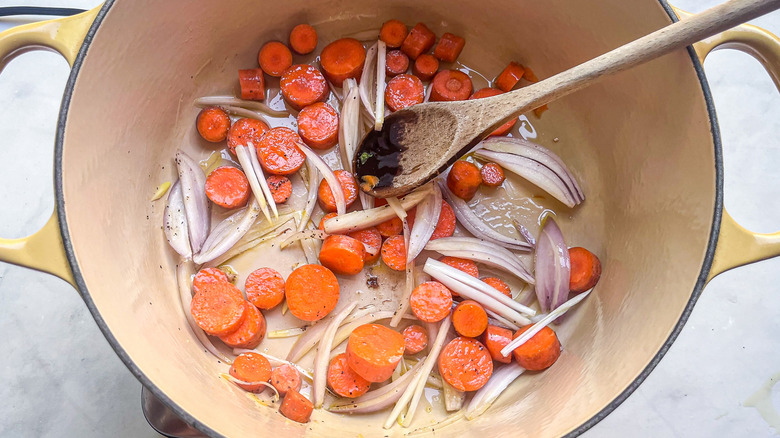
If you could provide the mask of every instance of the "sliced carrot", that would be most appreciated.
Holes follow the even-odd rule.
[[[230,119],[227,113],[221,108],[214,106],[210,106],[202,109],[199,113],[196,120],[196,127],[202,138],[210,142],[220,142],[226,139],[230,128]]]
[[[426,330],[418,325],[414,324],[408,326],[401,332],[404,337],[405,345],[404,353],[407,355],[414,355],[424,350],[427,346],[428,342],[428,338]]]
[[[486,384],[493,372],[493,363],[490,355],[485,346],[476,339],[463,337],[458,337],[449,342],[443,349],[438,359],[438,366],[440,374],[445,381],[460,391],[476,391]]]
[[[285,284],[285,295],[290,312],[299,319],[306,321],[316,321],[322,319],[334,309],[339,299],[339,284],[334,274],[326,267],[314,264],[307,264],[297,268],[289,275]]]
[[[466,337],[476,337],[482,334],[488,326],[488,317],[483,307],[475,301],[471,300],[464,300],[457,305],[453,311],[452,318],[452,324],[457,333]]]
[[[319,259],[322,265],[332,270],[334,273],[344,275],[354,275],[362,271],[364,264],[364,259],[365,249],[363,243],[356,239],[345,235],[330,235],[323,242],[319,255]]]
[[[481,178],[483,184],[490,187],[496,187],[500,186],[503,182],[505,178],[503,170],[498,164],[492,162],[484,164],[480,170],[480,174]]]
[[[366,51],[361,42],[353,38],[342,38],[327,45],[322,51],[320,57],[320,64],[326,77],[337,87],[341,87],[345,79],[352,78],[357,79],[361,75],[366,56]]]
[[[244,173],[240,169],[230,166],[223,166],[212,171],[206,179],[205,190],[207,197],[216,204],[224,208],[229,209],[237,208],[245,206],[248,201],[250,192],[249,183]]]
[[[284,397],[279,409],[280,413],[289,419],[299,423],[307,423],[310,419],[313,409],[313,403],[297,391],[288,391]]]
[[[467,74],[457,70],[442,70],[435,75],[431,83],[432,90],[430,97],[430,101],[452,101],[467,100],[471,94],[473,89],[473,85],[471,80]]]
[[[547,369],[556,362],[561,353],[561,345],[555,332],[549,327],[545,327],[525,343],[513,350],[513,354],[515,359],[519,365],[531,371],[537,371]],[[532,326],[530,325],[521,328],[515,334],[513,339],[518,337],[524,332]]]
[[[427,322],[437,322],[443,320],[450,312],[453,303],[451,291],[444,285],[436,281],[429,281],[420,284],[413,290],[410,299],[410,306],[415,316],[422,321]]]
[[[486,283],[500,292],[507,296],[511,298],[511,290],[507,284],[502,280],[496,277],[486,277],[481,280]]]
[[[296,392],[300,390],[302,381],[301,379],[300,372],[292,364],[282,364],[272,370],[270,380],[271,383],[283,398],[289,391]]]
[[[462,271],[476,278],[479,278],[479,273],[477,265],[472,261],[467,259],[455,257],[446,256],[439,259],[438,261],[446,264],[452,267]]]
[[[364,264],[372,264],[379,260],[382,243],[382,237],[377,228],[373,227],[367,229],[355,231],[347,234],[348,236],[358,240],[364,244],[365,256]]]
[[[436,40],[435,35],[424,23],[417,23],[408,34],[401,45],[401,50],[412,59],[415,59],[422,54],[428,52],[433,46]]]
[[[406,267],[406,250],[404,238],[400,235],[395,235],[387,238],[382,245],[381,250],[381,256],[382,260],[390,269],[398,271],[404,271]]]
[[[259,68],[254,69],[243,69],[238,71],[240,89],[241,91],[241,99],[261,101],[265,99],[265,90],[263,70]]]
[[[514,62],[510,62],[507,67],[503,70],[495,80],[494,83],[496,87],[505,92],[511,91],[523,76],[525,71],[523,66]]]
[[[349,367],[359,375],[370,382],[381,382],[389,379],[403,355],[404,347],[404,337],[399,333],[382,325],[374,324],[364,324],[353,330],[348,339],[346,354]]]
[[[523,78],[524,79],[530,82],[534,83],[539,81],[538,77],[535,74],[530,67],[523,66],[524,69]]]
[[[264,317],[260,311],[255,306],[248,302],[246,303],[247,313],[244,321],[237,330],[227,335],[219,337],[221,341],[231,348],[238,348],[253,349],[261,343],[266,333],[266,322]]]
[[[408,70],[410,62],[408,56],[399,50],[391,50],[386,53],[386,72],[387,76],[392,77],[405,73]]]
[[[299,113],[297,118],[298,132],[305,144],[313,148],[322,150],[330,148],[338,143],[339,127],[339,117],[337,112],[330,104],[323,102],[317,102],[302,109]]]
[[[240,354],[234,361],[229,371],[230,375],[239,380],[246,382],[268,382],[271,375],[271,366],[269,360],[258,353],[250,352]],[[261,391],[267,387],[260,384],[250,385],[237,384],[242,388],[250,392]]]
[[[292,194],[292,183],[288,177],[281,175],[270,175],[265,179],[270,189],[274,202],[278,204],[286,202]]]
[[[283,43],[276,41],[271,41],[262,46],[258,54],[258,63],[261,69],[267,74],[274,77],[280,77],[284,71],[288,69],[292,64],[292,53]]]
[[[512,341],[512,334],[511,330],[505,328],[492,325],[488,325],[482,336],[482,341],[490,354],[493,360],[502,363],[510,364],[512,360],[512,356],[511,354],[505,357],[501,355],[500,351]]]
[[[450,190],[456,196],[467,201],[471,200],[478,190],[482,180],[479,170],[475,164],[464,160],[458,160],[452,166],[447,177],[447,185]]]
[[[385,91],[385,102],[391,110],[396,111],[416,104],[421,103],[425,100],[425,87],[417,76],[402,74],[395,77],[388,82]]]
[[[263,168],[269,173],[279,175],[287,175],[297,172],[302,166],[306,158],[304,154],[298,146],[301,141],[300,137],[288,127],[275,127],[265,133],[256,147],[259,161]]]
[[[385,198],[375,198],[374,202],[374,206],[377,207],[384,206],[382,205],[387,205],[387,202]]]
[[[269,310],[280,304],[284,298],[285,294],[285,281],[281,274],[272,268],[264,267],[254,270],[247,278],[245,284],[245,288],[247,300],[260,309]]]
[[[205,268],[200,270],[193,278],[193,289],[195,293],[198,293],[206,284],[215,283],[229,282],[229,278],[226,273],[219,269],[211,267],[213,268]]]
[[[329,213],[328,213],[323,216],[319,223],[318,229],[324,231],[324,222],[334,217],[337,217],[337,213],[333,212]]]
[[[362,377],[348,366],[346,353],[342,353],[335,356],[330,362],[327,372],[327,384],[337,395],[348,398],[355,398],[367,393],[372,383]]]
[[[438,221],[430,240],[433,240],[445,237],[449,237],[453,235],[456,227],[456,218],[453,209],[444,199],[442,202],[442,206]]]
[[[348,208],[356,201],[358,194],[358,186],[354,177],[350,172],[343,170],[335,170],[334,172],[343,191],[347,208]],[[337,210],[336,202],[331,189],[327,181],[323,179],[320,184],[318,190],[318,198],[320,205],[325,211],[332,212]]]
[[[238,289],[230,283],[224,282],[204,284],[194,296],[191,303],[191,313],[197,325],[208,334],[215,336],[224,336],[236,331],[245,320],[247,303]]]
[[[444,62],[455,62],[459,56],[465,45],[465,39],[448,32],[442,35],[434,50],[434,56]]]
[[[602,268],[600,260],[592,253],[586,249],[581,247],[573,247],[568,250],[570,259],[571,272],[570,279],[570,291],[576,294],[584,292],[594,287],[600,279]]]
[[[439,67],[439,60],[432,55],[428,54],[421,54],[415,61],[412,68],[414,75],[425,81],[429,81],[437,74]]]
[[[425,95],[425,89],[420,79],[415,76],[406,74],[400,74],[389,81],[385,90],[385,102],[391,110],[396,111],[423,102]]]
[[[326,100],[329,94],[329,88],[325,78],[317,68],[310,65],[300,64],[291,67],[282,74],[280,82],[280,88],[283,96],[286,102],[295,109],[299,110],[313,103]]]
[[[289,43],[292,50],[299,54],[304,55],[313,52],[316,48],[318,41],[318,36],[316,31],[310,24],[299,24],[294,27],[291,32],[289,38]]]
[[[227,142],[230,152],[235,155],[235,147],[248,145],[250,142],[255,148],[259,144],[261,139],[265,132],[269,130],[269,126],[260,120],[245,118],[240,118],[230,128],[227,135]]]
[[[542,113],[548,110],[549,109],[547,104],[545,104],[541,106],[534,109],[533,111],[534,115],[538,118],[541,118]]]
[[[408,34],[407,26],[403,22],[393,19],[383,23],[381,28],[379,38],[386,43],[388,48],[397,48],[401,46]]]
[[[484,88],[475,92],[469,99],[476,99],[495,96],[503,93],[502,91],[494,88]],[[494,136],[506,135],[510,131],[517,121],[514,117],[513,119],[507,122],[498,128],[489,135]]]

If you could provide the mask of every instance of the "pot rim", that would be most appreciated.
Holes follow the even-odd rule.
[[[77,286],[88,309],[111,347],[134,376],[149,390],[185,422],[211,437],[219,437],[220,434],[188,413],[158,388],[130,358],[109,329],[99,312],[87,288],[75,255],[65,213],[62,183],[62,163],[64,136],[64,131],[73,90],[79,71],[97,30],[116,0],[106,0],[91,26],[84,40],[73,65],[65,88],[58,118],[54,155],[54,177],[56,210],[67,259],[73,274]],[[567,434],[565,438],[573,438],[585,432],[606,417],[628,398],[644,381],[658,364],[681,332],[702,292],[712,265],[721,223],[723,208],[723,167],[721,138],[711,92],[702,66],[693,48],[689,46],[687,50],[701,86],[710,122],[714,148],[715,182],[716,195],[711,227],[704,260],[691,296],[675,326],[663,345],[641,372],[621,393],[595,415]],[[673,22],[680,20],[666,0],[657,0]]]

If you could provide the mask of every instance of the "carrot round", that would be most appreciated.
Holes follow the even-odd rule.
[[[329,88],[326,79],[318,69],[310,65],[301,64],[294,65],[285,71],[281,77],[280,84],[281,92],[286,102],[295,109],[299,110],[313,103],[326,100],[329,93]]]
[[[244,321],[237,330],[227,335],[219,337],[221,341],[231,348],[238,348],[253,349],[261,343],[266,333],[266,321],[260,310],[250,303],[246,303],[247,313]]]
[[[235,155],[235,147],[240,146],[244,146],[251,142],[256,148],[265,132],[269,130],[268,125],[259,120],[244,118],[240,118],[230,128],[227,135],[227,142],[230,152]]]
[[[358,195],[358,186],[354,177],[350,172],[343,170],[335,170],[334,173],[338,180],[344,194],[347,209],[354,203]],[[323,179],[320,184],[318,190],[318,198],[320,205],[325,211],[332,212],[337,210],[335,199],[332,191],[327,181]]]
[[[302,109],[297,116],[298,132],[305,144],[313,148],[322,150],[330,148],[338,143],[339,127],[339,117],[337,112],[330,104],[323,102],[317,102]]]
[[[364,264],[372,264],[379,260],[382,243],[382,237],[378,230],[374,227],[356,231],[346,234],[350,237],[363,243],[365,252],[364,257]]]
[[[302,381],[299,371],[293,366],[289,364],[282,364],[272,370],[270,380],[275,389],[279,392],[282,397],[291,391],[296,392],[300,390]]]
[[[326,77],[337,87],[341,87],[345,79],[352,78],[358,79],[361,74],[366,55],[366,51],[361,42],[353,38],[342,38],[327,45],[322,51],[320,57],[320,64]]]
[[[482,336],[482,341],[490,354],[493,360],[502,363],[511,363],[512,359],[512,355],[511,354],[505,357],[501,355],[500,351],[512,341],[512,334],[511,330],[505,328],[492,325],[488,325]]]
[[[507,296],[511,298],[511,290],[507,284],[502,280],[496,277],[486,277],[481,280],[486,283],[500,292]]]
[[[417,23],[408,34],[401,45],[401,50],[412,59],[417,59],[420,55],[429,51],[433,46],[435,42],[435,34],[422,23]]]
[[[602,270],[601,263],[597,256],[586,249],[581,247],[573,247],[568,250],[569,254],[571,270],[570,281],[570,291],[576,294],[584,292],[594,287],[599,280]]]
[[[297,268],[289,275],[285,284],[285,295],[290,312],[299,319],[306,321],[316,321],[322,319],[334,309],[339,299],[339,284],[334,274],[327,267],[308,263]]]
[[[483,88],[473,93],[469,99],[476,99],[495,96],[503,93],[502,91],[497,89],[491,88]],[[506,135],[510,131],[517,121],[518,119],[514,118],[507,122],[492,132],[489,136],[495,136]]]
[[[290,420],[300,423],[307,423],[310,419],[313,409],[313,403],[297,391],[288,391],[284,397],[279,409],[280,413]]]
[[[465,45],[465,39],[448,32],[442,35],[434,50],[434,56],[444,62],[455,62],[459,56]]]
[[[472,261],[467,259],[455,257],[448,256],[444,256],[437,261],[447,264],[452,267],[462,271],[476,278],[479,278],[479,273],[477,265]]]
[[[433,240],[445,237],[451,237],[454,233],[456,226],[456,218],[453,209],[446,201],[442,200],[442,206],[438,221],[433,233],[429,240]],[[416,211],[416,207],[408,213],[408,225],[410,229],[413,227]]]
[[[504,70],[499,75],[495,80],[494,83],[496,87],[505,92],[511,91],[523,76],[525,71],[523,66],[514,62],[510,62]]]
[[[334,217],[337,217],[337,213],[333,212],[324,215],[321,219],[319,223],[318,229],[324,231],[324,222]]]
[[[210,142],[220,142],[226,139],[231,124],[229,116],[222,108],[212,106],[201,109],[196,119],[196,127],[201,137]]]
[[[453,311],[452,322],[454,328],[459,335],[467,337],[476,337],[482,334],[488,326],[488,319],[487,314],[482,306],[474,300],[464,300],[457,305]]]
[[[404,238],[400,235],[395,235],[387,238],[382,245],[381,250],[381,256],[382,260],[390,269],[398,271],[404,271],[406,267],[406,250]]]
[[[204,285],[212,283],[228,283],[229,279],[226,273],[219,269],[211,267],[213,268],[205,268],[200,270],[193,278],[193,289],[196,294],[202,289]]]
[[[443,349],[438,359],[438,366],[440,374],[445,381],[460,391],[476,391],[486,384],[492,374],[493,364],[491,357],[485,346],[476,339],[463,337],[458,337],[449,342]]]
[[[404,337],[399,333],[389,328],[376,324],[365,324],[356,328],[350,335],[348,340],[346,354],[349,367],[363,378],[370,382],[381,382],[387,380],[392,374],[403,355],[404,347]]]
[[[379,38],[386,43],[388,48],[397,48],[401,46],[408,34],[407,26],[402,22],[396,19],[392,19],[382,24],[380,32]]]
[[[304,55],[314,51],[318,42],[318,36],[316,31],[310,24],[299,24],[294,27],[291,32],[289,38],[289,44],[293,51],[299,54]]]
[[[362,377],[348,366],[346,353],[341,353],[333,358],[328,366],[327,375],[327,384],[333,391],[340,396],[348,398],[355,398],[367,393],[372,383]]]
[[[473,198],[480,186],[482,179],[480,172],[476,165],[470,162],[463,160],[457,160],[452,166],[448,174],[446,182],[449,189],[456,196],[469,202]]]
[[[561,345],[555,332],[550,327],[545,327],[525,343],[513,350],[513,354],[515,359],[519,365],[531,371],[538,371],[546,369],[555,363],[561,354]],[[521,328],[515,334],[513,339],[517,337],[532,326],[529,325]]]
[[[344,275],[354,275],[362,271],[364,264],[364,255],[365,251],[363,243],[351,237],[344,235],[330,235],[323,242],[319,255],[319,259],[322,265],[332,270],[334,273]]]
[[[193,298],[191,304],[191,313],[197,325],[209,335],[218,336],[227,335],[237,330],[245,320],[247,303],[238,289],[230,283],[222,282],[220,283],[209,283],[202,286],[199,291]]]
[[[415,316],[422,321],[427,322],[437,322],[444,319],[450,312],[453,303],[451,291],[444,285],[436,281],[429,281],[420,284],[413,290],[410,299],[410,306]]]
[[[272,174],[281,175],[287,175],[297,172],[302,166],[306,158],[304,154],[298,146],[301,140],[299,136],[289,128],[285,127],[275,127],[265,133],[256,147],[259,161],[264,170]]]
[[[471,94],[473,89],[473,85],[471,80],[467,74],[457,70],[443,70],[438,72],[431,82],[432,92],[431,90],[430,101],[452,101],[467,100]]]
[[[245,175],[240,169],[230,166],[223,166],[212,171],[206,179],[205,188],[206,195],[211,201],[220,206],[227,209],[231,209],[245,206],[248,202],[250,191],[248,180]]]
[[[261,69],[267,74],[274,77],[280,77],[284,71],[288,69],[292,64],[292,53],[283,43],[276,41],[271,41],[262,46],[258,54],[258,63]]]
[[[385,101],[387,105],[391,110],[396,111],[423,102],[425,95],[425,89],[420,79],[415,76],[406,74],[400,74],[389,81],[385,90]]]
[[[229,371],[230,375],[239,380],[246,382],[268,382],[271,375],[271,366],[269,361],[263,356],[258,353],[250,352],[240,354],[234,361]],[[261,384],[249,385],[237,384],[242,388],[250,392],[261,391],[267,387]]]
[[[241,99],[261,101],[265,99],[265,87],[263,70],[259,68],[254,69],[242,69],[238,71],[240,89],[241,93]]]
[[[494,163],[485,163],[480,170],[480,174],[481,178],[483,184],[490,187],[496,187],[500,186],[503,182],[505,178],[503,170],[498,164]]]
[[[269,310],[280,304],[284,298],[285,294],[285,280],[276,270],[266,267],[254,270],[247,278],[245,284],[246,297],[249,302],[260,309]]]
[[[386,72],[387,76],[392,77],[405,73],[408,70],[410,62],[408,56],[399,50],[391,50],[386,53]]]
[[[288,177],[281,175],[269,175],[266,179],[268,185],[273,199],[275,203],[283,203],[288,200],[292,193],[292,183]]]
[[[425,82],[430,80],[437,74],[439,67],[439,61],[433,56],[429,54],[421,54],[415,61],[412,68],[413,74]]]
[[[424,350],[428,344],[428,338],[426,330],[421,326],[414,324],[406,327],[402,332],[403,338],[404,336],[405,346],[404,353],[407,355],[411,355],[416,354]]]

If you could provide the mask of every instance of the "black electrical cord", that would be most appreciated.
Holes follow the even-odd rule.
[[[86,11],[82,9],[72,8],[46,7],[24,6],[20,6],[18,7],[0,7],[0,17],[6,16],[25,15],[65,16],[69,16],[84,12]]]

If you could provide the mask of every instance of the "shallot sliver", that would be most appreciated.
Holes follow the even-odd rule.
[[[256,175],[268,204],[270,207],[275,219],[278,219],[279,215],[276,204],[260,163],[255,146],[250,142],[248,142],[248,148],[251,164],[255,174]]]
[[[542,311],[547,312],[558,307],[564,303],[568,297],[571,268],[568,250],[561,231],[552,217],[549,215],[544,218],[544,222],[537,243],[535,255],[536,292]]]
[[[312,396],[315,408],[320,408],[324,401],[327,379],[328,360],[332,347],[335,334],[340,324],[352,311],[357,306],[358,302],[354,301],[336,314],[327,327],[319,344],[315,360],[314,369],[314,380],[312,388]]]
[[[232,248],[251,227],[260,214],[260,208],[256,201],[252,199],[250,206],[246,208],[241,217],[238,219],[236,224],[206,251],[197,254],[192,258],[196,263],[203,264],[223,254]]]
[[[360,84],[359,91],[360,97],[367,114],[370,118],[373,125],[375,115],[375,110],[374,106],[376,97],[373,93],[375,93],[376,70],[374,66],[377,59],[378,41],[367,49],[361,77],[359,83]]]
[[[434,232],[438,222],[442,206],[442,196],[441,191],[438,185],[433,185],[433,192],[428,196],[417,206],[414,224],[411,231],[410,240],[407,250],[407,260],[414,260],[429,242],[430,238]]]
[[[348,78],[344,82],[345,95],[341,109],[339,129],[339,146],[341,154],[342,165],[345,170],[352,172],[353,161],[355,152],[359,141],[358,135],[358,131],[360,120],[360,106],[358,86],[354,79]]]
[[[466,409],[465,415],[467,420],[471,420],[485,412],[505,389],[525,371],[526,369],[514,362],[498,367],[485,385],[476,392]]]
[[[326,233],[331,234],[342,234],[370,227],[390,219],[396,215],[389,205],[384,205],[373,209],[356,211],[343,215],[331,218],[325,221],[324,226]],[[430,193],[431,187],[431,183],[426,185],[405,196],[399,200],[404,210],[408,210],[415,206],[425,198]]]
[[[386,43],[380,39],[377,42],[378,46],[376,64],[376,86],[375,121],[374,130],[380,131],[383,125],[385,104],[384,99],[385,94],[386,60]]]
[[[186,259],[192,259],[192,251],[190,243],[190,239],[180,182],[176,181],[171,188],[169,192],[164,213],[164,232],[171,247],[179,254]]]
[[[408,370],[400,377],[389,384],[375,390],[369,392],[364,395],[353,400],[347,400],[334,403],[328,407],[328,411],[343,413],[358,414],[375,412],[383,409],[397,402],[422,367],[424,358]]]
[[[510,273],[530,284],[535,284],[534,278],[518,257],[513,253],[499,245],[492,242],[470,237],[447,237],[430,241],[425,247],[425,249],[436,251],[444,255],[456,257],[460,257],[472,259],[494,267]]]
[[[308,158],[306,166],[308,173],[308,186],[307,199],[305,207],[303,211],[302,217],[298,225],[297,229],[299,232],[304,230],[308,223],[312,213],[316,205],[317,199],[319,176],[319,172],[316,166]]]
[[[270,223],[272,220],[268,208],[265,195],[259,180],[261,178],[254,170],[254,168],[249,150],[253,146],[245,145],[240,145],[235,148],[237,158],[244,171],[255,199],[264,215]]]
[[[330,166],[315,152],[303,143],[300,142],[296,144],[302,151],[313,165],[323,174],[323,178],[326,180],[333,195],[337,210],[337,214],[342,217],[346,212],[346,203],[344,194],[341,185]]]
[[[230,96],[206,96],[195,99],[194,105],[198,107],[210,106],[214,105],[219,106],[232,106],[259,111],[273,117],[285,117],[289,116],[288,112],[275,110],[263,103],[256,101],[243,100]]]
[[[182,192],[183,201],[189,229],[192,252],[199,252],[209,233],[210,221],[209,201],[205,193],[205,187],[206,177],[196,162],[183,151],[178,150],[175,156]]]

